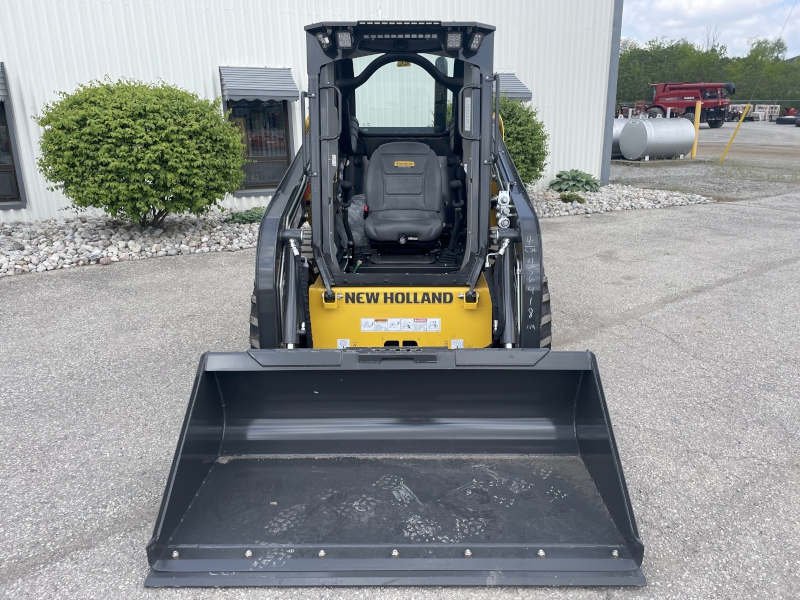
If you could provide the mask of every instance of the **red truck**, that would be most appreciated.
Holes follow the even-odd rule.
[[[666,117],[669,108],[670,117],[683,117],[693,120],[697,100],[702,102],[700,122],[709,124],[711,128],[721,127],[725,121],[730,105],[729,95],[735,94],[735,87],[733,83],[681,83],[666,83],[650,84],[650,92],[644,107],[649,117]]]

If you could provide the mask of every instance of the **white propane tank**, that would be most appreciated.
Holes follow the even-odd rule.
[[[612,149],[611,154],[612,158],[618,158],[622,156],[620,149],[620,135],[625,125],[630,122],[630,119],[625,119],[615,118],[613,122],[612,139]]]
[[[694,142],[695,134],[693,123],[684,118],[642,119],[631,120],[623,129],[620,135],[619,146],[621,152],[627,160],[674,158],[688,155]]]

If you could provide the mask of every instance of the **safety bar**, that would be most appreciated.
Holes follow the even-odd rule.
[[[464,109],[464,92],[469,89],[471,90],[480,89],[480,85],[466,85],[459,91],[458,98],[458,103],[461,108],[459,117],[458,130],[460,136],[465,140],[476,141],[480,140],[480,135],[474,137],[466,135],[463,125],[468,116],[470,120],[470,132],[471,130],[472,111],[475,109],[471,107],[469,116]]]
[[[487,75],[487,79],[493,80],[495,84],[494,88],[494,116],[491,149],[491,161],[493,165],[497,161],[499,144],[499,133],[500,111],[500,80],[499,76],[496,72],[490,79]]]
[[[303,166],[303,173],[308,176],[312,176],[310,165],[310,157],[309,153],[310,141],[310,127],[308,132],[305,130],[306,124],[306,115],[305,102],[306,98],[313,98],[316,96],[303,91],[300,94],[301,121],[302,135],[303,142],[301,146],[301,155]]]
[[[319,140],[325,141],[337,139],[341,136],[343,128],[343,99],[341,90],[336,85],[330,84],[323,84],[319,86],[319,90],[326,89],[333,89],[336,93],[338,97],[339,110],[338,111],[338,132],[332,136],[321,136]]]

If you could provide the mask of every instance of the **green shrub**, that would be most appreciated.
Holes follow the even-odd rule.
[[[248,210],[236,212],[232,212],[227,219],[227,221],[234,223],[246,224],[259,223],[261,220],[265,211],[265,207],[255,207]]]
[[[244,178],[242,168],[245,162],[241,132],[221,113],[220,102],[201,99],[197,95],[163,83],[149,84],[131,80],[107,81],[82,85],[72,94],[61,93],[58,100],[45,106],[35,120],[44,129],[40,143],[39,169],[52,184],[51,190],[60,189],[78,210],[90,207],[100,208],[116,217],[126,217],[137,221],[143,226],[159,226],[169,213],[203,214],[216,205],[221,198],[239,188]]]
[[[567,203],[577,202],[581,204],[585,202],[584,198],[578,194],[574,192],[561,192],[560,197],[561,201]]]
[[[562,171],[557,174],[555,179],[550,183],[550,188],[557,191],[582,192],[594,192],[599,191],[599,181],[591,175],[576,169]]]
[[[504,141],[519,174],[524,182],[529,183],[536,181],[542,177],[548,154],[548,141],[549,137],[542,122],[537,118],[537,110],[525,105],[520,101],[512,100],[505,96],[500,97],[500,113],[503,121],[504,131]]]

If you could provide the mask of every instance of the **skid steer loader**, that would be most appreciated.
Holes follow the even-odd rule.
[[[549,296],[537,217],[503,141],[498,107],[499,81],[492,71],[494,27],[476,23],[368,22],[318,23],[307,27],[308,88],[299,102],[308,128],[303,145],[273,197],[260,226],[251,319],[251,351],[239,353],[207,353],[202,357],[153,535],[147,549],[150,567],[145,586],[481,585],[643,585],[643,553],[594,356],[589,352],[551,351]]]

